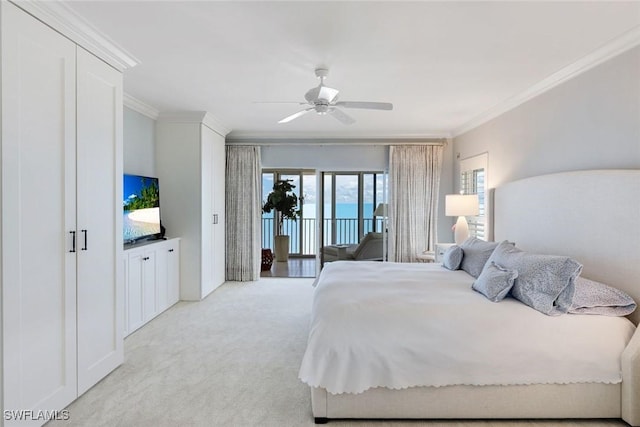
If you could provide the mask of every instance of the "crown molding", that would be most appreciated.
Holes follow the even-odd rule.
[[[56,1],[9,0],[15,5],[25,11],[68,38],[120,71],[123,71],[140,63],[136,58],[97,29],[68,5],[62,2]]]
[[[419,139],[385,138],[380,138],[376,139],[370,138],[293,138],[286,139],[278,138],[276,139],[266,138],[260,139],[226,139],[226,145],[244,145],[267,146],[287,146],[350,145],[375,146],[406,145],[447,145],[449,140],[446,138],[423,138]]]
[[[446,139],[450,139],[451,135],[447,132],[438,131],[419,133],[381,133],[371,134],[353,133],[355,134],[341,133],[329,134],[317,131],[311,132],[266,132],[252,132],[234,131],[226,138],[232,143],[239,141],[246,143],[250,141],[254,142],[265,141],[281,141],[286,144],[298,141],[343,141],[340,143],[363,141],[367,141],[370,143],[378,141],[387,141],[386,146],[391,141],[436,141]]]
[[[157,120],[160,114],[159,110],[158,110],[150,105],[143,102],[124,92],[123,98],[123,102],[124,106],[154,120]]]
[[[456,137],[473,129],[503,114],[565,82],[635,47],[640,45],[640,25],[616,38],[575,62],[565,67],[522,92],[502,102],[460,126],[452,130],[452,136]]]
[[[157,120],[160,122],[185,123],[194,123],[203,124],[222,136],[225,137],[231,130],[209,112],[201,111],[187,111],[183,112],[161,112]]]

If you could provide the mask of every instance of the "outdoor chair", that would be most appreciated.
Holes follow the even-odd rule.
[[[362,238],[359,244],[343,245],[333,245],[322,247],[323,262],[328,262],[340,260],[345,260],[358,261],[367,260],[371,261],[374,260],[378,261],[383,259],[383,237],[382,233],[370,232]]]

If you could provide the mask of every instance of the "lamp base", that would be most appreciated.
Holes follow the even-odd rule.
[[[459,216],[456,223],[455,228],[455,243],[458,245],[462,244],[469,236],[469,230],[467,221],[464,216]]]

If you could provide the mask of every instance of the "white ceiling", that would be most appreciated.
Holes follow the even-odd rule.
[[[188,110],[208,111],[232,131],[230,137],[377,138],[402,137],[413,138],[450,135],[488,111],[509,101],[556,73],[640,27],[640,2],[408,2],[396,1],[356,2],[300,1],[296,2],[144,1],[72,1],[67,4],[99,30],[142,62],[125,72],[125,92],[162,112]],[[304,92],[318,84],[313,70],[320,65],[331,69],[326,84],[340,90],[340,100],[393,102],[394,111],[347,110],[358,122],[347,127],[331,117],[309,114],[284,125],[276,122],[302,108],[294,104],[262,104],[255,101],[303,101]]]

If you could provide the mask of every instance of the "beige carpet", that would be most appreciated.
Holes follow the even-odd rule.
[[[296,378],[305,347],[312,293],[312,279],[283,279],[270,278],[250,283],[227,283],[200,303],[179,303],[127,338],[125,342],[125,363],[115,371],[69,406],[70,420],[50,422],[47,426],[130,426],[134,427],[239,426],[312,426],[309,389]],[[624,426],[623,421],[575,421],[559,422],[537,421],[508,422],[492,421],[395,421],[332,421],[328,426],[444,426],[453,427],[474,426],[569,426],[574,425],[599,426]]]

